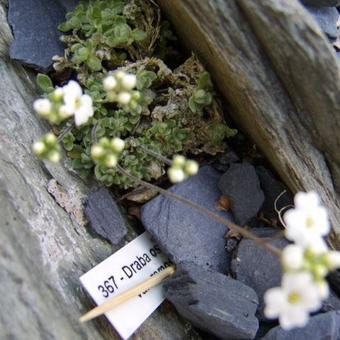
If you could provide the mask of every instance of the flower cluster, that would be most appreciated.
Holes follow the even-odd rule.
[[[199,167],[197,162],[192,160],[187,160],[184,156],[180,155],[177,155],[173,157],[172,165],[171,166],[168,170],[168,176],[170,180],[172,183],[176,183],[181,182],[190,176],[193,176],[197,174]]]
[[[89,95],[83,93],[82,89],[78,83],[72,80],[65,85],[65,86],[57,88],[47,95],[47,98],[37,99],[33,105],[36,112],[42,117],[48,120],[52,124],[59,124],[63,121],[73,116],[74,116],[76,127],[85,124],[94,113],[92,99]]]
[[[330,231],[330,226],[326,209],[320,205],[320,200],[318,195],[314,192],[304,193],[300,192],[294,197],[295,208],[287,211],[283,217],[285,224],[285,235],[287,239],[293,242],[282,250],[281,259],[284,273],[281,287],[276,287],[268,290],[264,297],[266,305],[265,314],[268,318],[279,318],[281,327],[285,329],[290,329],[294,327],[302,327],[308,322],[309,314],[318,310],[322,306],[322,301],[328,297],[329,293],[329,288],[326,279],[327,274],[331,271],[340,268],[340,252],[329,250],[324,238]]]
[[[134,90],[137,84],[137,80],[136,75],[127,73],[123,71],[116,71],[103,79],[103,84],[104,88],[107,93],[107,97],[110,102],[116,102],[122,106],[126,110],[136,110],[139,106],[138,101],[140,100],[141,96],[140,92]]]
[[[126,143],[121,139],[116,137],[110,140],[105,137],[100,139],[98,143],[92,146],[91,151],[91,156],[94,161],[98,164],[103,165],[109,168],[112,168],[116,167],[120,155],[124,149]]]
[[[33,150],[36,155],[40,158],[42,159],[46,159],[52,162],[57,163],[60,161],[61,157],[61,148],[57,140],[56,136],[52,133],[48,133],[45,135],[38,141],[33,144]]]

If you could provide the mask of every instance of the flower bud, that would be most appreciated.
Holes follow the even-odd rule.
[[[54,163],[58,163],[60,161],[61,157],[60,153],[56,151],[51,151],[48,155],[48,160]]]
[[[63,98],[63,94],[64,94],[62,89],[58,87],[53,91],[52,96],[53,94],[53,99],[57,101],[61,100]]]
[[[184,167],[185,173],[190,176],[192,176],[196,175],[199,169],[198,163],[195,161],[191,160],[187,160]]]
[[[122,86],[123,86],[125,90],[132,90],[136,85],[137,79],[136,81],[136,76],[133,74],[127,74],[123,77],[122,82]]]
[[[118,71],[114,73],[115,78],[118,80],[122,81],[126,74],[124,71]]]
[[[173,157],[173,161],[172,163],[174,167],[182,167],[184,166],[186,162],[186,158],[184,156],[180,155],[176,155]]]
[[[327,270],[326,266],[325,266],[321,264],[318,264],[314,266],[313,270],[317,278],[323,278],[328,274],[328,270]]]
[[[111,91],[116,87],[117,83],[116,79],[112,76],[107,76],[103,81],[103,85],[105,90],[107,91]]]
[[[48,99],[45,98],[41,99],[36,99],[33,105],[34,109],[38,114],[42,116],[46,116],[50,114],[52,108],[52,104],[51,103]]]
[[[39,156],[40,155],[46,150],[46,148],[43,142],[39,141],[33,144],[33,150],[35,154]]]
[[[179,168],[174,168],[172,167],[168,169],[168,176],[169,178],[172,183],[177,183],[181,182],[186,178],[185,174],[183,170]]]
[[[124,150],[125,144],[125,142],[121,139],[117,137],[116,137],[112,139],[111,143],[112,147],[115,152],[120,153]]]
[[[52,133],[47,133],[45,137],[45,140],[48,145],[54,145],[57,141],[57,140],[56,136]]]
[[[117,97],[117,101],[122,105],[126,105],[130,102],[131,98],[131,94],[128,92],[120,92]]]
[[[105,160],[105,165],[108,167],[112,168],[116,166],[118,162],[118,159],[116,155],[112,154],[111,154],[107,156]]]
[[[93,158],[97,158],[101,157],[105,154],[105,150],[103,149],[104,148],[98,145],[94,145],[93,147],[92,145],[91,151],[91,155]]]

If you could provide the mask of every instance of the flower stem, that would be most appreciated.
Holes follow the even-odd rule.
[[[156,191],[163,195],[171,198],[188,205],[199,212],[208,216],[216,221],[225,225],[230,229],[235,231],[244,237],[252,240],[272,253],[277,256],[281,256],[281,250],[262,239],[258,237],[251,232],[246,229],[241,227],[234,223],[221,216],[202,206],[182,196],[176,194],[168,190],[161,188],[150,183],[144,181],[138,178],[131,174],[120,166],[117,164],[117,170],[123,175],[128,177],[139,184]]]
[[[160,160],[166,164],[170,166],[172,165],[172,161],[169,159],[161,155],[154,151],[149,149],[145,146],[143,145],[139,145],[139,147],[143,149],[143,151],[152,156]]]

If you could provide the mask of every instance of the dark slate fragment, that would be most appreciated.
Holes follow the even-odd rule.
[[[265,200],[261,209],[265,217],[270,220],[277,220],[277,214],[274,208],[274,204],[276,199],[283,191],[287,189],[284,184],[275,178],[273,174],[269,170],[262,166],[256,167],[256,171],[260,181],[260,184],[265,196]],[[293,204],[293,196],[288,192],[281,196],[277,203],[277,208],[280,209],[283,207]]]
[[[56,55],[63,55],[64,51],[63,44],[59,41],[60,33],[56,27],[65,20],[65,8],[54,0],[9,0],[9,6],[8,19],[9,23],[12,28],[14,36],[14,40],[10,47],[10,57],[41,72],[46,72],[51,68],[52,62],[52,57]]]
[[[66,12],[68,12],[74,10],[77,5],[78,5],[79,1],[80,0],[57,0],[57,2],[59,2],[61,6],[65,8]],[[63,21],[65,21],[64,19]]]
[[[340,5],[340,0],[300,0],[302,4],[309,6],[320,7],[332,7]]]
[[[339,269],[329,274],[328,279],[329,282],[331,286],[337,295],[340,297],[340,271]]]
[[[322,306],[320,310],[320,312],[326,312],[339,310],[340,312],[340,301],[335,292],[331,289],[330,288],[330,293],[328,298],[324,301],[323,300]]]
[[[255,316],[258,301],[256,294],[253,290],[240,282],[224,275],[204,268],[192,263],[186,262],[178,265],[176,273],[170,280],[165,283],[164,288],[166,298],[172,302],[180,315],[187,319],[191,322],[198,328],[213,334],[222,339],[250,339],[254,338],[258,329],[258,321]]]
[[[320,26],[323,32],[329,37],[333,39],[337,39],[337,21],[339,17],[339,13],[335,7],[326,7],[320,8],[316,7],[306,6],[307,10],[312,14]]]
[[[243,225],[247,223],[251,218],[255,216],[261,207],[264,201],[264,194],[260,186],[260,183],[254,167],[250,164],[245,162],[240,164],[232,164],[228,170],[222,176],[219,181],[218,185],[223,194],[230,198],[233,206],[231,207],[236,223]]]
[[[88,195],[85,207],[85,214],[90,223],[91,228],[98,234],[104,238],[110,241],[113,245],[117,245],[125,236],[128,230],[127,230],[125,222],[119,210],[117,205],[106,188],[102,188]]]
[[[246,239],[242,239],[239,244],[236,257],[232,262],[232,271],[235,275],[236,279],[241,281],[241,282],[254,289],[258,296],[259,300],[259,307],[258,311],[260,320],[265,320],[264,313],[263,315],[264,305],[263,296],[266,291],[271,288],[280,285],[281,281],[281,266],[279,258],[261,246],[257,244],[252,240]],[[272,228],[272,234],[269,236],[273,239],[267,237],[262,239],[268,240],[273,245],[279,248],[285,247],[289,242],[284,238],[277,239],[274,235],[278,232]],[[256,235],[260,237],[260,233]]]
[[[279,326],[274,328],[267,333],[263,340],[313,340],[311,339],[320,340],[335,340],[340,339],[340,313],[335,311],[313,316],[305,327],[299,328],[295,328],[288,331],[284,330]]]
[[[143,206],[141,213],[141,219],[145,227],[150,233],[161,248],[175,264],[185,261],[189,261],[212,269],[224,273],[227,271],[228,264],[225,247],[225,241],[224,236],[228,229],[224,224],[219,223],[185,204],[164,196],[160,195],[155,198]],[[220,174],[210,166],[206,166],[201,168],[198,174],[172,187],[170,191],[187,198],[230,220],[232,219],[231,215],[217,210],[216,205],[221,194],[217,188],[217,184]]]
[[[220,156],[214,164],[213,162],[213,167],[217,170],[223,172],[227,171],[227,170],[232,163],[235,163],[240,161],[240,160],[237,154],[233,151],[228,151]]]

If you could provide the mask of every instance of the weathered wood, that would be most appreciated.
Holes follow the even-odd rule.
[[[339,245],[340,222],[340,209],[339,196],[334,187],[333,181],[339,181],[339,145],[340,101],[339,90],[340,71],[334,54],[316,22],[296,0],[265,0],[261,1],[241,0],[210,0],[206,1],[184,0],[158,0],[159,4],[172,22],[184,44],[195,51],[211,73],[216,84],[229,105],[230,114],[240,127],[260,148],[276,170],[293,191],[314,189],[319,192],[325,205],[329,208],[331,221],[337,237],[332,240]]]
[[[78,218],[78,210],[71,218],[55,201],[46,189],[48,181],[52,178],[56,179],[64,191],[76,204],[67,207],[79,207],[78,203],[83,200],[90,187],[69,171],[66,165],[50,166],[39,161],[31,152],[31,143],[50,128],[32,112],[32,103],[37,94],[34,82],[34,75],[16,63],[10,62],[7,57],[11,33],[6,21],[6,12],[5,1],[0,1],[0,143],[0,209],[1,213],[0,232],[0,339],[119,339],[105,318],[83,325],[79,325],[78,318],[91,307],[89,299],[80,287],[79,276],[117,250],[101,239],[91,236]],[[173,310],[165,312],[159,311],[153,314],[136,333],[135,339],[197,339],[200,337],[188,333],[190,328],[181,321]],[[56,193],[58,186],[54,185],[48,189],[53,191],[55,197],[65,197]],[[137,235],[130,229],[129,240]]]

